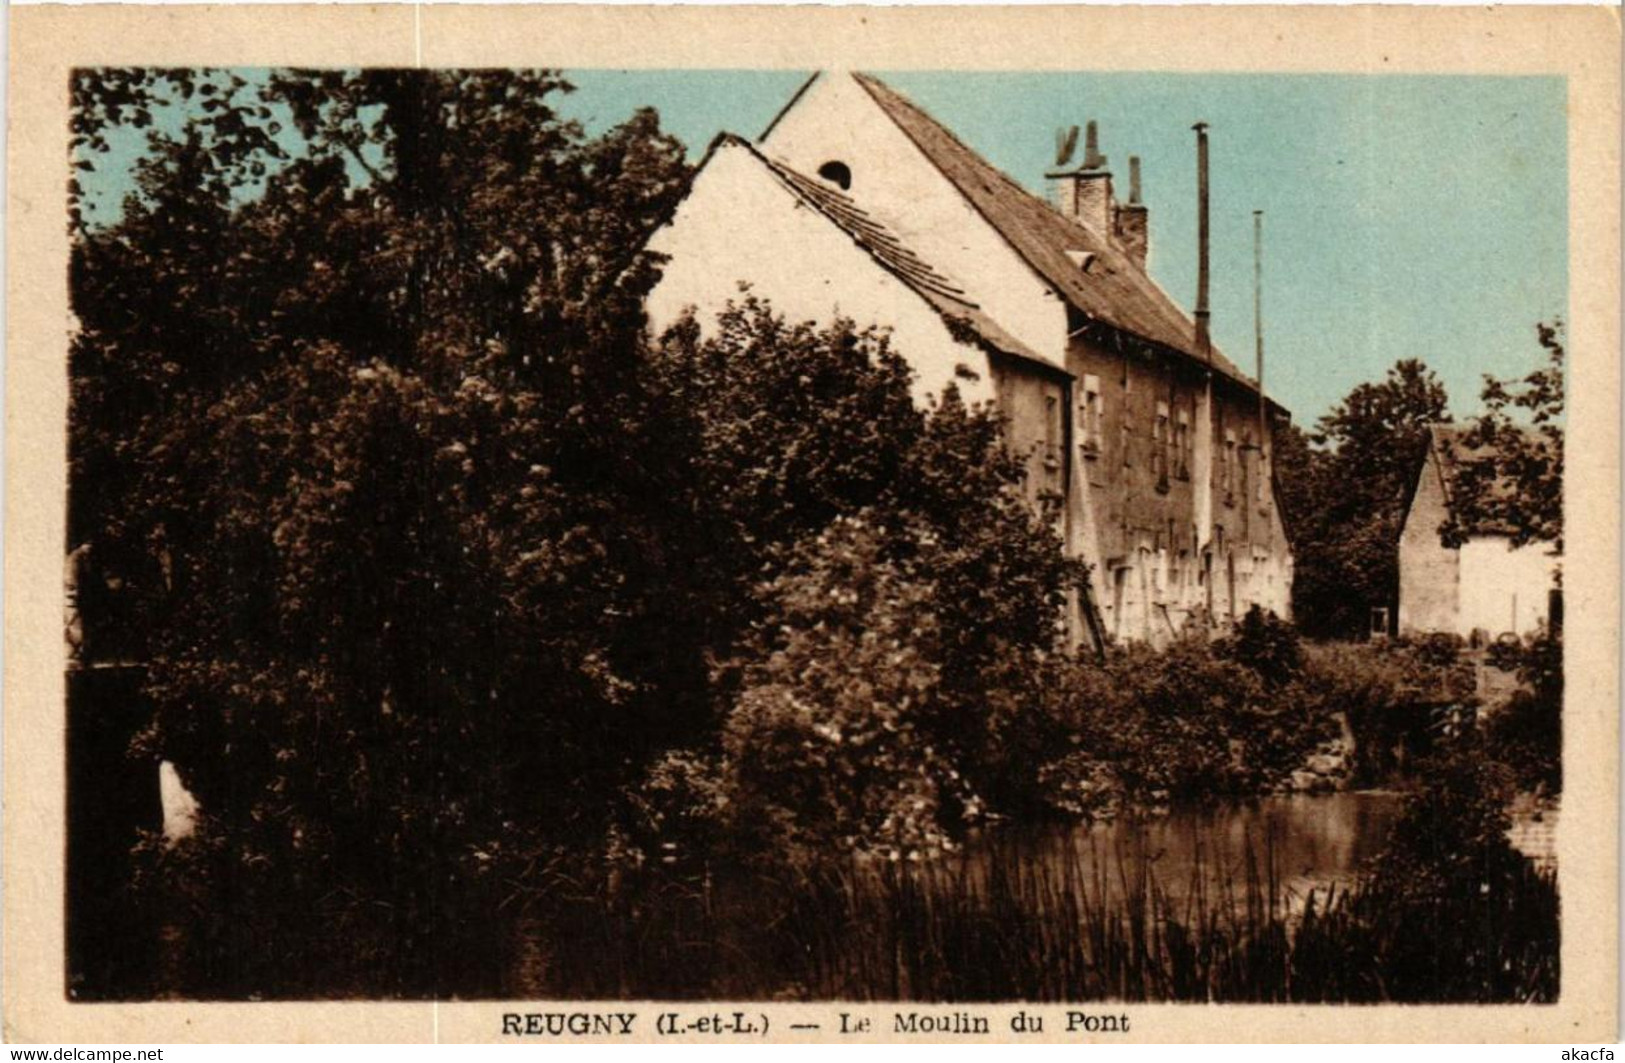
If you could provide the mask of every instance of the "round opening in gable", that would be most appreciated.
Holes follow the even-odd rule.
[[[843,190],[850,190],[852,179],[851,171],[847,165],[839,161],[830,161],[823,164],[818,171],[820,177],[838,186]]]

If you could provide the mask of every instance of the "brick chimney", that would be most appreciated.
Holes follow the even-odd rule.
[[[1142,203],[1140,160],[1138,156],[1130,156],[1130,195],[1128,203],[1117,206],[1115,213],[1114,237],[1118,245],[1141,270],[1145,269],[1148,251],[1148,215],[1146,206]]]
[[[1106,169],[1107,159],[1099,150],[1097,122],[1087,122],[1085,157],[1077,168],[1064,168],[1069,159],[1058,159],[1057,169],[1045,175],[1052,181],[1057,205],[1061,212],[1082,222],[1101,235],[1110,237],[1113,229],[1114,204],[1110,171]]]

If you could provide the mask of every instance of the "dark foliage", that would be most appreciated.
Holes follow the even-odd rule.
[[[659,266],[637,250],[683,191],[683,151],[646,111],[598,139],[559,119],[550,104],[568,86],[547,71],[283,71],[253,81],[220,72],[80,72],[77,150],[94,166],[111,126],[179,107],[192,116],[178,133],[152,132],[133,195],[115,223],[75,226],[71,544],[86,579],[87,651],[143,661],[153,714],[137,752],[173,761],[207,813],[192,841],[143,856],[154,917],[186,927],[186,991],[228,996],[346,991],[398,996],[482,992],[503,964],[504,910],[518,914],[562,869],[686,860],[780,823],[792,850],[935,841],[987,804],[1022,801],[1035,704],[1022,685],[1057,642],[1063,597],[1079,577],[1049,526],[1021,503],[1021,465],[1004,450],[999,417],[948,396],[931,412],[913,408],[906,364],[878,334],[786,324],[750,298],[707,328],[684,324],[651,350],[639,305]],[[823,747],[832,733],[849,780],[831,788]]]
[[[1487,376],[1481,397],[1485,411],[1470,423],[1461,441],[1470,452],[1457,463],[1451,519],[1441,531],[1446,542],[1459,542],[1472,528],[1493,527],[1508,535],[1511,547],[1535,541],[1552,543],[1562,553],[1563,533],[1564,406],[1565,402],[1563,325],[1559,322],[1537,324],[1537,339],[1546,356],[1546,363],[1515,382]]]
[[[1261,793],[1285,786],[1310,753],[1338,737],[1337,704],[1320,696],[1301,666],[1295,635],[1276,619],[1258,615],[1234,637],[1215,645],[1199,638],[1182,640],[1161,651],[1138,645],[1115,649],[1103,664],[1074,660],[1053,668],[1045,686],[1046,718],[1052,731],[1038,776],[1053,807],[1069,812],[1095,815]]]
[[[566,86],[551,73],[285,70],[254,87],[231,77],[232,100],[217,108],[219,75],[125,72],[95,90],[83,147],[97,148],[95,122],[166,95],[208,98],[180,135],[155,133],[120,221],[75,232],[71,534],[128,602],[117,618],[88,617],[92,650],[98,621],[117,620],[128,655],[145,661],[155,717],[140,749],[173,761],[208,813],[191,857],[222,930],[195,936],[215,993],[263,992],[291,964],[315,978],[345,941],[378,965],[354,984],[380,994],[436,993],[467,986],[450,950],[469,912],[495,909],[495,884],[563,840],[594,836],[611,815],[608,797],[694,724],[704,700],[669,696],[664,683],[703,685],[704,667],[662,539],[667,481],[642,373],[641,295],[655,275],[636,249],[682,191],[687,165],[648,111],[596,140],[557,118],[549,103]],[[221,113],[274,137],[273,122],[292,121],[300,136],[297,158],[261,144],[245,153]]]
[[[1255,605],[1244,616],[1234,632],[1223,640],[1217,648],[1220,655],[1250,669],[1269,687],[1280,687],[1301,675],[1304,662],[1297,631],[1293,625]]]
[[[1427,426],[1450,419],[1444,387],[1432,371],[1416,359],[1398,361],[1381,382],[1361,384],[1319,421],[1312,435],[1289,428],[1277,448],[1279,480],[1294,549],[1293,614],[1303,625],[1306,634],[1317,637],[1362,637],[1368,629],[1371,607],[1393,607],[1398,591],[1397,546],[1404,515],[1403,507],[1427,444]]]
[[[1469,728],[1444,746],[1417,771],[1423,784],[1408,799],[1405,811],[1361,891],[1306,923],[1298,943],[1336,973],[1320,999],[1384,999],[1400,1001],[1537,1002],[1555,1000],[1559,979],[1559,909],[1554,875],[1538,870],[1509,844],[1507,807],[1514,782],[1505,768],[1487,755],[1475,731]],[[1348,947],[1358,934],[1367,937],[1357,949]]]
[[[1495,644],[1490,657],[1497,666],[1516,672],[1521,684],[1504,705],[1497,707],[1485,722],[1486,746],[1491,756],[1508,767],[1520,789],[1551,794],[1561,793],[1563,782],[1562,760],[1563,742],[1562,712],[1564,688],[1563,643],[1560,634],[1544,633],[1517,645]]]
[[[1354,749],[1351,783],[1363,786],[1388,785],[1413,767],[1405,762],[1432,749],[1438,738],[1461,728],[1476,709],[1475,682],[1472,666],[1448,637],[1418,641],[1396,640],[1367,643],[1331,643],[1308,648],[1302,689],[1308,702],[1340,716],[1346,722]]]
[[[685,567],[703,607],[723,756],[716,763],[735,842],[782,857],[862,848],[935,846],[989,804],[1010,810],[1032,790],[1026,764],[1034,740],[1032,678],[1057,648],[1065,592],[1083,576],[1081,568],[1065,560],[1053,530],[1022,501],[1022,465],[1007,452],[995,413],[967,408],[952,389],[928,412],[913,408],[907,367],[879,334],[786,325],[748,295],[703,335],[698,321],[681,324],[663,341],[653,363],[674,432],[691,456],[683,496],[694,523]]]

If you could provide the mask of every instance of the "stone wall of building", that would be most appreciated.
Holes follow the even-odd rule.
[[[1069,368],[1076,377],[1074,410],[1081,486],[1079,503],[1090,511],[1084,553],[1093,563],[1095,595],[1105,630],[1117,639],[1165,642],[1190,626],[1220,628],[1256,605],[1284,617],[1290,616],[1291,556],[1268,471],[1256,393],[1222,380],[1209,389],[1205,371],[1187,358],[1129,349],[1112,350],[1099,343],[1076,338],[1069,353]]]
[[[1506,535],[1476,534],[1458,548],[1445,546],[1439,532],[1449,513],[1448,500],[1436,452],[1430,452],[1422,466],[1400,538],[1398,627],[1401,634],[1441,632],[1493,638],[1506,633],[1526,635],[1539,630],[1549,622],[1550,594],[1555,587],[1558,559],[1549,543],[1534,542],[1513,549]]]

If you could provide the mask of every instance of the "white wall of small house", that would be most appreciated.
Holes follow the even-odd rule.
[[[1548,621],[1549,593],[1556,585],[1555,572],[1560,561],[1549,543],[1535,542],[1511,549],[1509,536],[1476,534],[1457,548],[1444,545],[1439,530],[1450,513],[1442,473],[1432,453],[1423,464],[1400,537],[1398,626],[1401,633],[1447,632],[1470,638],[1477,631],[1493,637],[1510,632],[1525,636],[1538,630]]]
[[[1059,366],[1066,362],[1066,306],[883,111],[863,87],[848,74],[825,71],[762,140],[763,151],[803,173],[814,176],[827,161],[843,162],[851,172],[850,197],[897,233],[917,254],[966,288],[972,298],[1009,333]]]
[[[1524,635],[1538,631],[1548,619],[1548,592],[1555,586],[1554,571],[1558,563],[1549,543],[1532,543],[1510,549],[1508,537],[1487,535],[1470,538],[1460,549],[1460,633],[1465,635],[1479,629],[1493,636],[1508,632]]]
[[[687,308],[695,308],[703,331],[714,327],[716,315],[730,300],[740,301],[742,281],[787,321],[828,323],[845,316],[861,327],[880,325],[890,330],[892,344],[914,370],[914,401],[924,406],[952,381],[968,403],[994,401],[994,378],[985,351],[954,339],[937,310],[875,260],[823,214],[799,201],[746,147],[723,144],[713,154],[671,222],[653,237],[649,248],[669,257],[645,306],[656,335],[676,321]],[[970,369],[975,378],[965,378],[960,369]]]

